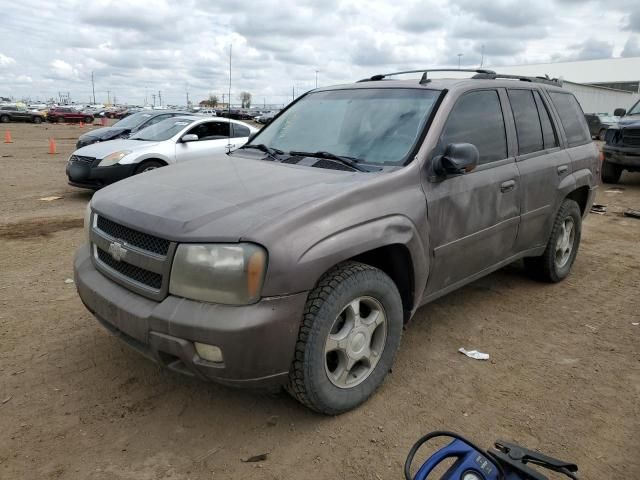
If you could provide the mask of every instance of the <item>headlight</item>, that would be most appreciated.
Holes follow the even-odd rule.
[[[90,201],[87,205],[85,212],[84,219],[84,232],[87,243],[90,241],[91,219],[91,206]]]
[[[131,151],[126,150],[122,151],[115,152],[105,157],[99,162],[98,166],[101,167],[111,166],[118,163],[122,158],[131,153]]]
[[[177,248],[172,267],[169,290],[171,294],[201,301],[234,305],[244,305],[254,303],[259,300],[267,264],[267,254],[263,248],[254,244],[242,243],[240,244],[181,244]]]

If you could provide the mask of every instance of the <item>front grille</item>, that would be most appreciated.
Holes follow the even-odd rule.
[[[113,259],[109,253],[97,247],[97,255],[99,260],[110,268],[131,280],[139,283],[156,290],[160,290],[162,286],[162,275],[146,270],[123,261],[117,261]]]
[[[98,216],[97,223],[97,228],[110,236],[125,242],[140,249],[161,255],[166,256],[169,250],[170,242],[166,240],[144,233],[126,227],[110,220],[102,216]]]
[[[70,162],[74,163],[91,164],[96,160],[94,157],[80,156],[76,155],[72,155],[70,158]]]
[[[640,129],[630,129],[626,128],[622,130],[622,137],[624,145],[633,146],[640,146]]]

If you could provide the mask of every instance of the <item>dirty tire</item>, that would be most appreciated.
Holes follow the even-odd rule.
[[[2,115],[1,117],[0,115],[0,122],[3,123],[8,123],[10,121],[10,117],[6,115]]]
[[[602,129],[599,131],[598,138],[601,141],[605,141],[606,134],[607,130],[606,129]]]
[[[93,122],[93,117],[90,117],[88,116],[84,118],[84,123],[85,123],[89,124]]]
[[[42,122],[42,118],[38,116],[34,117],[33,118],[33,123],[38,124],[40,124]]]
[[[166,166],[163,162],[155,160],[148,160],[150,161],[145,161],[138,166],[135,170],[134,174],[137,174],[157,169]]]
[[[65,123],[65,119],[63,117],[59,117],[57,120],[57,122],[63,124],[61,123]]]
[[[545,250],[541,256],[537,257],[528,257],[524,259],[525,268],[532,277],[539,280],[554,283],[561,281],[568,276],[578,251],[581,235],[581,212],[578,204],[574,201],[569,199],[565,199],[560,208],[554,221],[550,237]],[[558,265],[556,248],[563,231],[563,223],[573,220],[574,236],[571,245],[571,251],[565,264]]]
[[[403,324],[403,309],[400,294],[395,284],[390,277],[380,270],[366,264],[350,261],[338,265],[323,275],[315,288],[310,292],[306,303],[295,349],[295,356],[292,364],[286,389],[293,397],[312,410],[327,415],[335,415],[351,410],[366,401],[382,383],[391,367],[400,344]],[[326,369],[328,355],[325,351],[327,339],[340,313],[355,299],[364,297],[373,298],[382,306],[386,320],[386,334],[381,352],[375,365],[360,383],[350,387],[340,388],[332,382]]]
[[[604,183],[608,183],[615,184],[619,182],[622,172],[622,168],[605,160],[602,165],[602,171],[601,178]]]

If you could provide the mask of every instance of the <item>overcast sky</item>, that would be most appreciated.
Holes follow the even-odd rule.
[[[486,64],[493,66],[640,55],[640,0],[544,0],[528,1],[492,0],[408,1],[402,0],[305,0],[289,1],[265,0],[160,0],[130,1],[19,0],[3,2],[0,20],[0,96],[25,97],[42,100],[69,91],[73,101],[88,102],[91,96],[91,71],[95,73],[96,101],[107,101],[107,89],[121,102],[140,104],[161,89],[164,103],[185,104],[187,89],[192,100],[199,101],[212,92],[221,98],[228,88],[228,64],[229,44],[233,44],[232,102],[237,102],[241,90],[252,92],[255,104],[288,102],[294,86],[299,93],[314,87],[317,69],[319,85],[347,82],[382,72],[423,67],[457,66],[459,52],[463,66],[478,67],[483,44]]]

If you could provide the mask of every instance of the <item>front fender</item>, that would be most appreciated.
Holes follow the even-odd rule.
[[[279,285],[277,290],[290,292],[308,290],[314,288],[321,276],[332,267],[342,262],[375,249],[392,245],[400,245],[407,248],[413,265],[414,279],[413,277],[414,293],[413,298],[418,299],[422,296],[428,273],[428,260],[423,243],[423,239],[420,235],[416,226],[408,217],[400,215],[389,215],[351,226],[322,237],[302,252],[290,267],[287,277],[286,285]]]

